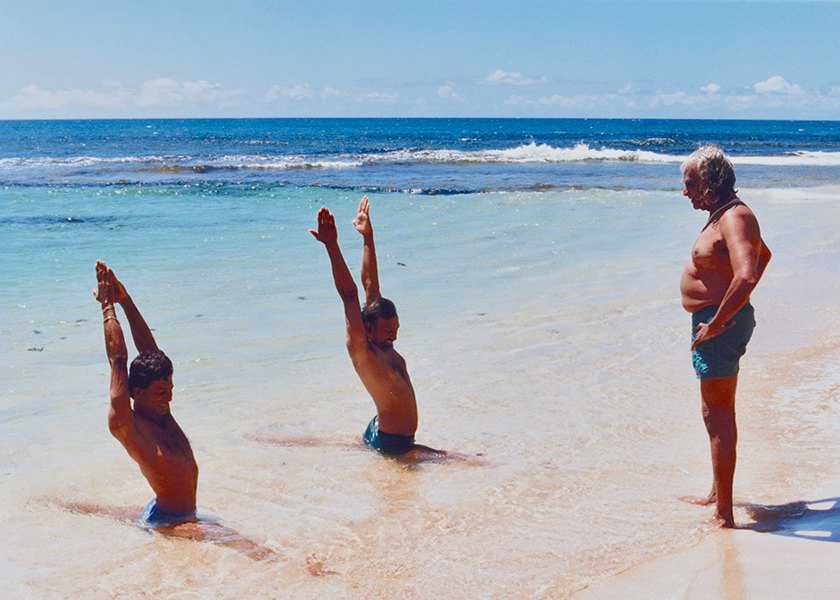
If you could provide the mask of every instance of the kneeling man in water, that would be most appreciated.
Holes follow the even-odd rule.
[[[122,284],[102,261],[96,261],[98,287],[94,294],[102,307],[107,355],[111,366],[110,402],[108,422],[110,432],[124,447],[132,459],[136,461],[156,496],[145,508],[142,519],[152,525],[174,525],[195,520],[198,469],[189,441],[170,412],[173,386],[171,361],[158,347],[148,326]],[[127,348],[115,308],[116,303],[121,305],[128,320],[134,342],[139,354],[132,362],[130,372],[127,368]],[[135,401],[132,409],[131,398]]]
[[[690,199],[695,210],[710,212],[708,220],[695,242],[680,281],[682,305],[692,316],[692,357],[697,377],[700,381],[703,417],[710,439],[713,474],[712,490],[707,498],[687,500],[700,504],[716,504],[715,518],[725,527],[734,527],[732,500],[736,454],[737,432],[735,417],[735,399],[740,357],[744,354],[755,324],[753,308],[749,302],[750,296],[763,274],[772,254],[761,237],[758,221],[752,211],[736,196],[734,168],[719,146],[709,145],[697,149],[682,165],[684,195]]]
[[[382,454],[412,458],[462,458],[466,457],[414,444],[414,436],[419,421],[415,393],[408,374],[405,361],[393,347],[399,327],[399,320],[394,304],[380,295],[377,265],[372,227],[369,214],[370,205],[367,196],[360,201],[357,219],[353,222],[364,241],[361,276],[366,296],[366,305],[361,309],[357,288],[339,248],[334,216],[323,206],[318,213],[318,231],[310,230],[314,237],[325,245],[331,264],[335,285],[344,305],[346,328],[346,345],[354,367],[363,384],[375,403],[377,414],[370,422],[364,435],[365,443]]]
[[[171,361],[158,347],[151,331],[123,285],[103,261],[96,261],[96,272],[98,287],[93,293],[102,306],[106,349],[111,368],[109,430],[139,466],[156,495],[144,509],[140,518],[144,523],[173,536],[209,542],[232,548],[256,560],[274,557],[273,551],[246,538],[228,527],[196,519],[196,498],[198,469],[189,441],[170,412],[173,386]],[[115,303],[120,304],[128,320],[134,342],[139,354],[127,369],[127,346],[115,309]],[[135,512],[75,503],[67,507],[84,512],[121,517],[137,517]]]

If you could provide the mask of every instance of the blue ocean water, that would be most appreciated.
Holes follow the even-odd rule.
[[[405,191],[424,194],[561,188],[654,189],[674,188],[673,166],[702,142],[717,142],[742,166],[738,170],[739,183],[746,186],[802,185],[803,181],[834,181],[840,173],[840,126],[837,122],[781,121],[448,119],[247,119],[225,120],[0,121],[0,185],[154,185],[227,184],[316,186],[369,191]]]
[[[296,598],[559,598],[611,573],[697,541],[706,512],[674,498],[709,490],[708,446],[687,347],[689,322],[679,303],[678,279],[703,218],[681,194],[679,163],[699,142],[718,141],[733,158],[744,198],[756,212],[774,259],[753,299],[759,323],[739,381],[740,454],[736,485],[736,521],[748,521],[745,505],[771,505],[807,497],[837,464],[831,448],[840,410],[820,369],[837,351],[836,305],[840,243],[840,127],[833,122],[518,120],[315,120],[0,122],[0,466],[6,479],[0,495],[0,518],[6,541],[0,579],[20,597],[79,598],[192,595],[275,598],[280,587]],[[97,258],[115,269],[175,364],[173,413],[190,438],[201,470],[198,511],[278,551],[283,559],[259,565],[225,548],[172,541],[103,517],[75,514],[59,508],[70,501],[122,507],[145,505],[151,490],[106,427],[108,374],[98,307],[91,294]],[[406,358],[421,410],[418,442],[487,457],[487,467],[436,464],[408,467],[335,443],[360,436],[374,409],[345,355],[342,308],[323,248],[308,233],[322,204],[335,212],[341,246],[352,272],[358,275],[362,243],[351,223],[363,193],[371,198],[383,292],[397,303],[402,321],[397,348]],[[287,435],[322,440],[324,445],[294,447],[254,441]],[[313,555],[327,576],[313,577],[305,566]]]

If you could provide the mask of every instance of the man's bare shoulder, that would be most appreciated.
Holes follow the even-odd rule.
[[[151,463],[173,456],[191,459],[192,455],[191,446],[187,437],[170,413],[160,422],[156,422],[141,415],[132,410],[132,417],[130,421],[117,438],[135,460]]]
[[[374,367],[378,366],[385,367],[394,362],[393,354],[401,360],[402,358],[393,348],[388,352],[379,348],[366,339],[364,344],[357,345],[354,351],[351,351],[351,358],[354,363],[358,362]]]
[[[739,237],[745,235],[750,238],[760,239],[760,231],[757,218],[751,209],[745,204],[741,203],[735,205],[723,213],[718,220],[717,226],[724,238],[732,236]]]

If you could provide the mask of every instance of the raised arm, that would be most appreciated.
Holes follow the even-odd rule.
[[[318,230],[308,230],[316,239],[325,245],[331,264],[335,286],[344,305],[346,325],[346,341],[348,350],[352,357],[358,351],[367,351],[367,343],[364,326],[362,320],[357,287],[342,255],[337,240],[337,233],[334,216],[323,206],[318,213]]]
[[[377,261],[376,257],[372,225],[369,217],[370,204],[366,195],[360,202],[358,216],[353,222],[358,232],[363,236],[364,242],[361,276],[366,296],[366,303],[369,304],[381,297],[379,286]]]
[[[108,269],[113,284],[114,302],[119,303],[122,307],[127,317],[136,349],[140,353],[157,351],[158,347],[150,329],[131,298],[127,292],[125,287],[116,277],[111,269]]]
[[[121,441],[130,436],[132,415],[127,364],[127,349],[123,333],[117,317],[114,304],[115,290],[112,274],[103,261],[96,261],[96,272],[98,287],[94,292],[95,298],[100,302],[104,320],[104,332],[107,356],[111,367],[110,406],[108,418],[109,428],[112,434]]]

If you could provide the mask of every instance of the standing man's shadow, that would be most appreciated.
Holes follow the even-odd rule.
[[[780,505],[762,505],[752,504],[740,505],[748,512],[755,522],[742,528],[784,536],[828,542],[840,542],[840,496],[812,501],[801,501]]]

